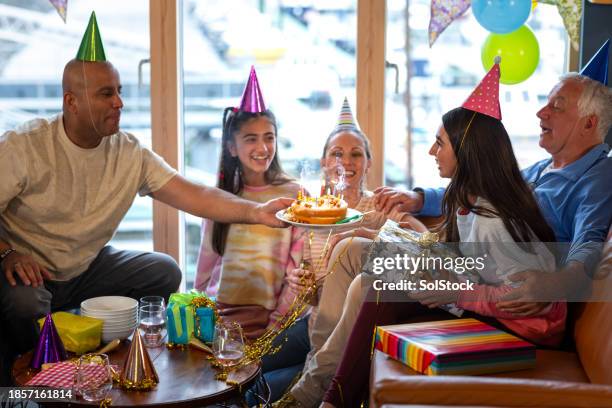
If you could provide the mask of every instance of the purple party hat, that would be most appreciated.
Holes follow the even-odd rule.
[[[606,87],[608,84],[608,69],[609,51],[610,39],[608,39],[600,48],[583,68],[580,72],[580,74],[584,75],[594,80],[603,83]]]
[[[59,362],[67,359],[67,355],[52,318],[51,314],[47,314],[40,335],[38,343],[34,352],[31,364],[31,368],[40,369],[43,364]]]
[[[259,113],[266,111],[266,107],[264,101],[259,85],[255,69],[252,65],[251,68],[249,78],[244,91],[240,105],[237,109],[244,112]]]

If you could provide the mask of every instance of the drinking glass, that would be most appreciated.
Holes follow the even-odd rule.
[[[235,322],[219,322],[215,327],[213,342],[213,354],[216,359],[221,365],[224,374],[228,370],[239,363],[244,354],[244,343],[242,330],[239,324]]]
[[[108,356],[105,354],[97,354],[91,353],[80,356],[77,366],[75,377],[76,392],[81,395],[84,400],[89,401],[100,401],[106,398],[109,392],[112,388],[112,376],[110,368]]]
[[[165,307],[165,301],[163,297],[161,296],[144,296],[139,299],[139,307],[150,305],[156,306]]]
[[[139,313],[139,329],[143,338],[143,342],[146,347],[157,347],[161,345],[163,337],[162,332],[166,323],[166,317],[165,308],[161,306],[151,305],[140,306]]]

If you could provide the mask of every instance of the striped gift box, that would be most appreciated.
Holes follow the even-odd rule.
[[[531,368],[535,365],[535,346],[512,335],[472,318],[441,321],[383,326],[376,327],[375,347],[395,359],[407,365],[415,371],[429,375],[470,375],[509,371]]]

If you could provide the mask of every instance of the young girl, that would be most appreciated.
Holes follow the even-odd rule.
[[[275,229],[260,225],[225,224],[203,220],[202,241],[198,260],[195,288],[216,297],[220,316],[226,320],[237,321],[241,326],[247,338],[256,338],[285,313],[293,297],[284,281],[286,273],[299,265],[302,256],[303,232],[298,228]],[[227,108],[224,113],[223,124],[222,146],[217,187],[252,201],[263,202],[279,197],[295,197],[300,186],[291,180],[282,170],[277,153],[277,128],[275,118],[271,111],[266,109],[260,92],[255,72],[252,68],[240,108]]]
[[[481,280],[473,292],[449,291],[437,291],[406,294],[406,302],[367,302],[362,305],[340,363],[324,398],[324,407],[341,406],[358,406],[367,394],[367,381],[370,370],[371,335],[375,326],[410,321],[424,321],[448,319],[456,317],[436,307],[453,303],[465,311],[462,317],[474,317],[540,345],[550,346],[559,345],[565,324],[566,307],[564,303],[548,304],[533,316],[518,316],[498,310],[495,303],[514,284],[507,279],[510,274],[525,269],[554,270],[554,257],[542,243],[555,241],[552,231],[547,225],[528,186],[521,177],[508,135],[500,121],[476,109],[471,110],[461,107],[443,115],[442,123],[430,152],[436,159],[441,176],[451,178],[444,200],[444,220],[441,231],[448,242],[489,243],[490,256],[494,260],[481,276]],[[414,219],[410,221],[411,226],[419,225]],[[356,301],[348,297],[347,302]],[[421,223],[419,230],[425,230]]]

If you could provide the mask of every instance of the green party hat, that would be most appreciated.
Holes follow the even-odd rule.
[[[76,60],[96,62],[106,61],[105,53],[96,18],[95,12],[92,12],[89,22],[76,56]]]

